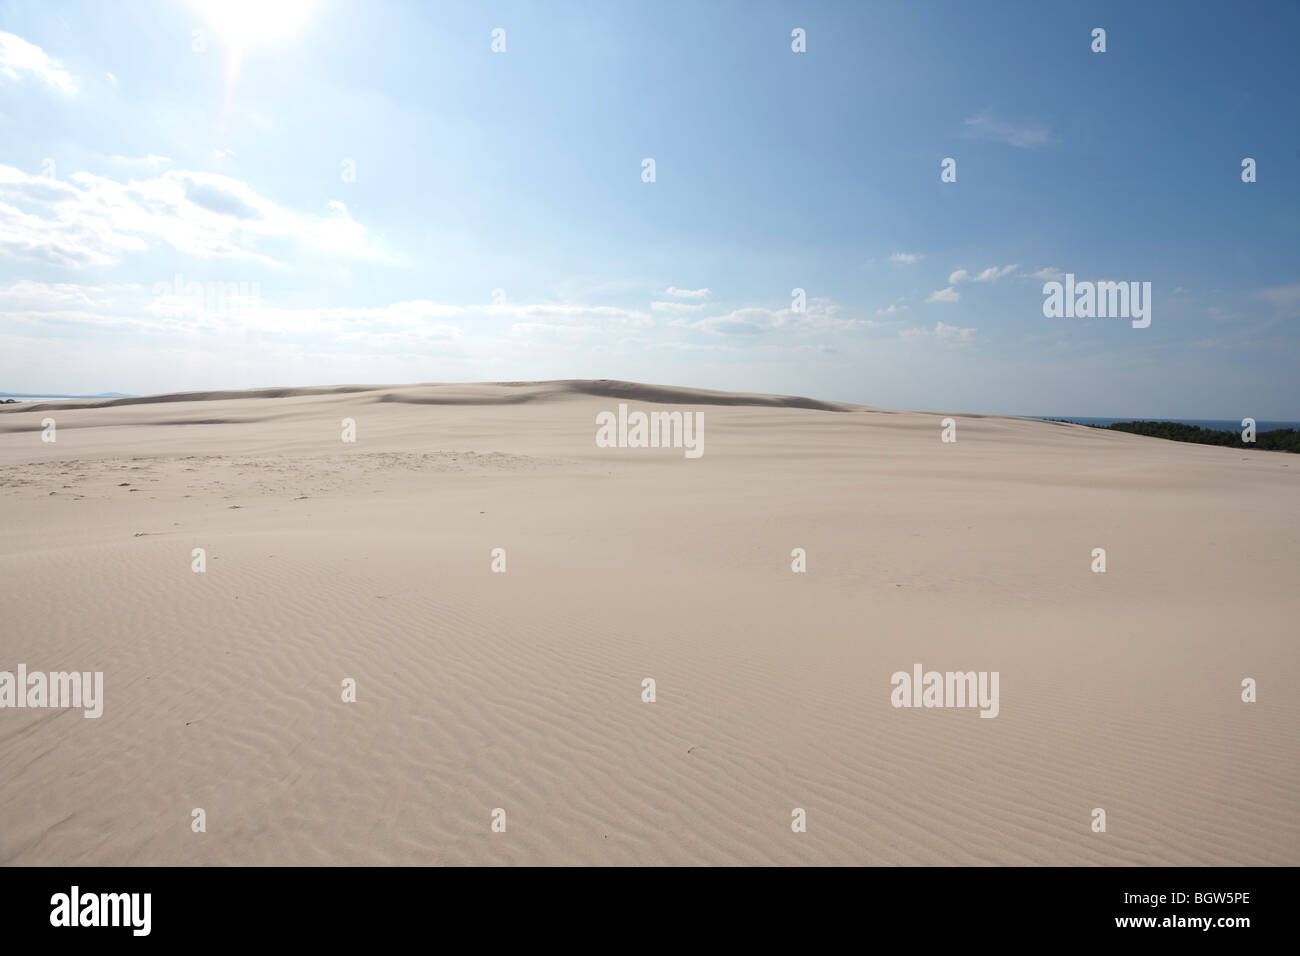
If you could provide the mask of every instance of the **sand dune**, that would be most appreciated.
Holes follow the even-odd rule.
[[[1300,662],[1295,651],[1295,576],[1300,563],[1300,461],[1287,455],[1188,445],[1031,420],[957,415],[958,442],[940,442],[940,415],[611,381],[271,389],[0,406],[0,670],[103,671],[104,716],[87,720],[75,709],[0,709],[0,864],[641,864],[1300,864]],[[692,461],[675,448],[597,448],[595,416],[619,405],[704,413],[704,455]],[[891,706],[891,674],[924,668],[1000,672],[1000,713]],[[1244,677],[1258,679],[1259,702],[1241,702]],[[1107,549],[1107,573],[1089,570],[1095,547]],[[793,548],[806,549],[807,573],[791,573]],[[791,832],[792,809],[807,811],[807,833]],[[207,833],[191,832],[192,809],[206,810]],[[1106,809],[1107,832],[1091,832],[1093,808]],[[507,573],[492,572],[492,549],[506,549]],[[506,833],[491,832],[493,809],[506,810]],[[356,703],[341,701],[343,679],[356,680]],[[45,417],[56,419],[56,442],[40,440]],[[192,571],[192,549],[206,549],[206,571]],[[356,442],[341,441],[342,420],[355,420]],[[645,677],[656,680],[656,702],[642,702]]]
[[[117,407],[144,404],[167,404],[308,396],[353,395],[360,401],[461,405],[498,405],[562,399],[585,395],[648,403],[672,403],[682,405],[758,406],[844,411],[860,407],[799,397],[736,393],[668,386],[658,386],[612,380],[562,380],[549,382],[518,382],[475,384],[429,384],[398,387],[386,386],[350,385],[191,392],[104,399],[78,399],[0,406],[0,412],[41,411]]]

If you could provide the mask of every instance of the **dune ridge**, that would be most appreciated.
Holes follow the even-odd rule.
[[[0,413],[118,407],[145,404],[165,404],[311,396],[343,395],[380,392],[372,401],[426,404],[517,404],[535,401],[559,400],[576,395],[600,396],[644,403],[780,407],[840,411],[863,407],[793,396],[734,393],[685,387],[649,385],[615,380],[557,380],[546,382],[513,382],[465,384],[431,383],[401,386],[343,385],[198,391],[118,398],[21,403],[0,406]]]

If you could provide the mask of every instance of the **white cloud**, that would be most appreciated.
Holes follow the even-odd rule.
[[[515,337],[529,341],[550,341],[564,343],[572,343],[589,337],[597,330],[589,326],[579,326],[545,323],[517,323],[511,326],[511,333]]]
[[[996,119],[988,110],[964,120],[966,135],[976,138],[1003,143],[1020,148],[1032,149],[1058,142],[1053,133],[1045,127],[1034,125],[1017,125]]]
[[[706,307],[706,303],[691,303],[660,301],[652,301],[651,306],[652,310],[668,312],[678,314],[686,314],[702,310]]]
[[[107,157],[108,162],[119,165],[155,167],[174,163],[171,158],[150,153],[145,157],[137,158],[121,155],[115,155]]]
[[[0,285],[0,328],[12,332],[27,329],[45,341],[85,342],[97,332],[114,334],[116,341],[151,341],[150,350],[190,349],[196,332],[204,334],[215,350],[245,348],[248,335],[257,336],[259,356],[281,353],[300,356],[313,349],[348,350],[350,354],[403,355],[407,349],[422,353],[433,345],[471,348],[486,356],[497,356],[504,344],[551,343],[563,348],[576,344],[610,344],[612,339],[654,324],[649,313],[616,307],[545,303],[503,306],[480,303],[463,306],[419,298],[375,306],[283,307],[263,300],[259,282],[191,281],[215,276],[209,273],[171,277],[152,285],[104,285],[48,284],[26,280]],[[491,324],[504,317],[509,324],[502,326]]]
[[[1062,271],[1054,267],[1046,267],[1029,274],[1020,276],[1022,277],[1036,279],[1044,281],[1055,280],[1063,278],[1064,274]]]
[[[906,264],[912,264],[925,257],[919,253],[892,253],[889,258],[891,262]]]
[[[205,172],[169,170],[154,178],[121,182],[83,172],[74,173],[67,182],[29,175],[16,168],[0,164],[0,253],[14,258],[71,267],[113,264],[130,252],[142,252],[161,243],[195,257],[241,258],[268,263],[275,261],[262,250],[268,241],[300,244],[324,253],[351,257],[386,258],[362,226],[336,205],[332,215],[320,220],[294,214],[259,195],[245,183],[228,176]]]
[[[1291,284],[1289,285],[1277,286],[1261,290],[1259,294],[1279,310],[1285,311],[1296,310],[1300,305],[1300,284]]]
[[[722,315],[705,318],[688,324],[689,328],[725,335],[745,335],[762,333],[778,328],[781,323],[779,312],[761,308],[741,308]]]
[[[885,308],[875,310],[877,315],[886,315],[899,313],[908,310],[908,306],[895,303]]]
[[[142,286],[114,287],[130,292],[112,300],[102,297],[103,289],[65,285],[45,286],[39,290],[0,288],[0,319],[45,327],[48,332],[76,335],[81,328],[130,329],[139,334],[190,336],[198,330],[218,337],[251,333],[282,339],[313,335],[328,335],[336,342],[364,341],[376,346],[395,336],[404,339],[454,339],[462,336],[461,329],[444,323],[446,318],[466,312],[463,308],[422,300],[403,301],[376,307],[346,308],[280,308],[262,303],[256,294],[240,297],[215,297],[211,290],[215,283],[195,284],[195,295],[156,294]],[[6,310],[9,301],[19,299],[33,290],[38,296],[35,308]]]
[[[62,94],[70,95],[76,92],[76,81],[62,66],[60,62],[49,57],[40,47],[30,43],[11,33],[0,31],[0,76],[19,82],[24,82],[26,78],[31,77]]]
[[[424,299],[400,301],[373,307],[318,307],[284,308],[262,302],[258,283],[188,282],[181,276],[178,289],[173,279],[149,287],[136,284],[93,286],[62,283],[48,284],[25,280],[0,287],[0,319],[43,327],[47,333],[77,336],[82,328],[132,329],[141,334],[190,336],[198,330],[220,337],[252,333],[281,339],[323,334],[338,342],[366,340],[375,345],[394,335],[407,339],[458,339],[463,332],[445,320],[468,313],[468,309]]]
[[[586,306],[566,304],[530,304],[514,306],[499,305],[487,307],[487,311],[493,315],[506,314],[538,324],[577,326],[581,325],[646,327],[655,325],[653,317],[642,311],[609,306]]]
[[[952,340],[967,341],[971,340],[977,330],[974,328],[965,328],[948,325],[939,320],[936,325],[934,332],[936,339],[941,340]]]
[[[1001,278],[1007,276],[1021,268],[1021,264],[1017,263],[1006,265],[1000,269],[995,265],[989,265],[989,267],[975,277],[975,282],[995,282]]]
[[[924,300],[927,303],[954,303],[960,301],[960,295],[952,285],[942,290],[937,290]]]
[[[669,287],[665,292],[666,295],[682,298],[704,298],[710,295],[710,291],[707,287],[695,290],[681,289],[674,287]]]
[[[904,338],[932,338],[937,341],[948,343],[967,342],[972,340],[977,329],[973,328],[965,328],[949,325],[941,321],[936,323],[935,329],[915,328],[900,330],[899,335]]]
[[[1019,267],[1019,264],[1014,264],[1001,267],[989,267],[974,277],[974,281],[984,282],[989,281],[994,281],[1009,274]]]
[[[1001,267],[991,266],[974,275],[965,269],[959,269],[951,273],[947,280],[951,285],[955,285],[961,282],[969,280],[981,282],[995,281],[1009,274],[1019,267],[1019,263]]]
[[[649,350],[698,351],[726,351],[730,352],[737,351],[734,347],[722,344],[716,344],[692,343],[676,341],[667,341],[656,343],[642,343],[639,347]]]
[[[143,288],[137,285],[87,286],[69,283],[47,283],[29,280],[18,280],[0,288],[0,303],[19,302],[44,308],[72,306],[94,308],[110,307],[121,294],[139,294]]]
[[[738,309],[723,315],[709,317],[690,322],[674,320],[677,326],[726,335],[752,335],[773,332],[799,332],[850,331],[877,327],[881,324],[871,320],[840,318],[840,306],[830,300],[822,298],[808,299],[806,312],[796,312],[789,308],[777,310],[755,307]]]

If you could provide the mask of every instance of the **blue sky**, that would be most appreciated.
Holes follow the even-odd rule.
[[[1300,147],[1293,42],[1300,17],[1296,4],[834,3],[409,3],[297,0],[274,18],[270,0],[0,3],[0,388],[18,392],[142,392],[300,384],[601,378],[804,395],[904,408],[988,413],[1300,419]],[[1135,330],[1126,319],[1044,318],[1043,282],[1065,271],[1083,279],[1151,282],[1152,325]],[[1242,158],[1257,160],[1257,182],[1241,182]],[[957,182],[939,181],[944,157],[956,160]],[[1106,53],[1091,52],[1093,27],[1106,29]],[[792,29],[806,30],[806,53],[792,52]],[[655,160],[655,182],[643,182],[643,159]],[[491,50],[495,28],[505,30],[505,52]]]

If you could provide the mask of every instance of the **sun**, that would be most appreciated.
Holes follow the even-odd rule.
[[[271,44],[295,33],[307,20],[315,4],[315,0],[191,0],[211,29],[222,38],[235,58],[249,48]]]

